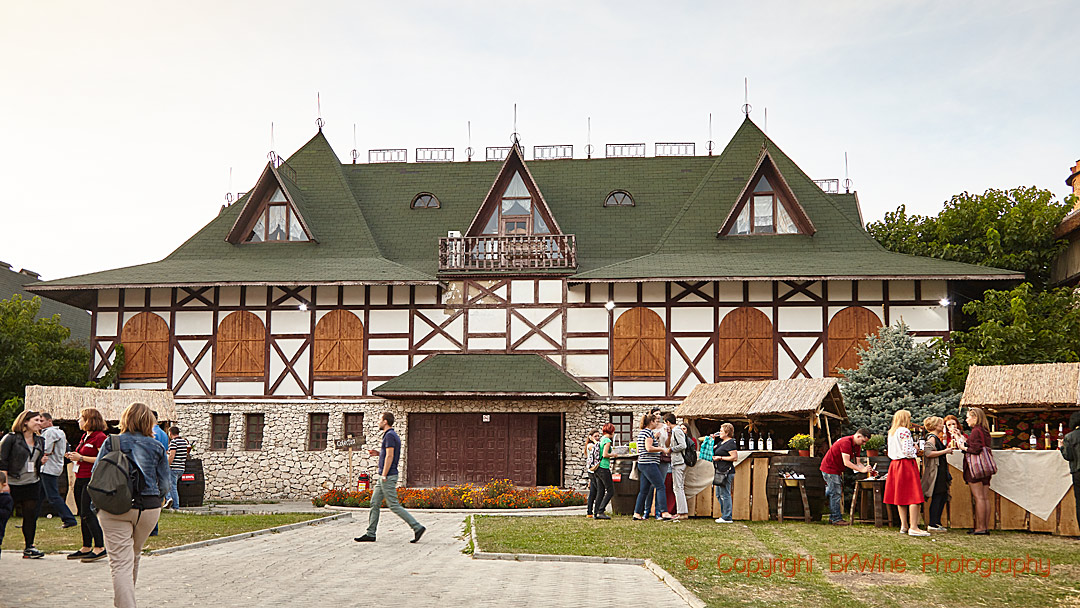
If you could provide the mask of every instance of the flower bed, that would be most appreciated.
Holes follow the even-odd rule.
[[[423,509],[505,509],[577,506],[585,503],[585,497],[571,490],[562,490],[552,487],[517,489],[510,480],[493,480],[482,486],[467,485],[451,487],[447,486],[425,489],[397,488],[400,503],[406,508]],[[370,507],[371,491],[354,491],[332,490],[312,499],[313,505],[319,507],[325,506]]]

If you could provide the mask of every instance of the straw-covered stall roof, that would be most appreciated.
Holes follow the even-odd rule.
[[[802,378],[782,380],[744,381],[730,381],[711,384],[698,384],[675,410],[676,415],[683,418],[742,418],[799,417],[828,409],[839,418],[847,419],[837,379],[831,378]]]
[[[1048,364],[1026,364],[991,366],[972,366],[969,370],[960,406],[978,406],[996,409],[1040,408],[1057,407],[1076,408],[1080,402],[1080,363],[1052,363]]]
[[[80,387],[52,386],[44,386],[32,385],[25,388],[25,409],[50,413],[55,420],[77,420],[81,409],[90,407],[98,409],[105,420],[119,420],[122,411],[133,403],[141,402],[158,413],[159,420],[177,420],[176,409],[173,392],[166,390],[117,389],[100,389]]]

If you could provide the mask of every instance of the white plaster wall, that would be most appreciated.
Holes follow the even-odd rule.
[[[363,305],[365,302],[365,286],[343,286],[343,303],[346,305]]]
[[[672,308],[671,313],[671,324],[670,331],[677,332],[691,332],[712,331],[716,330],[713,324],[713,309],[710,307],[699,307],[695,308]]]
[[[569,354],[567,357],[567,371],[576,376],[599,377],[607,377],[608,358],[606,355],[586,354]]]
[[[616,283],[613,285],[614,293],[614,300],[619,303],[628,302],[633,302],[637,301],[637,283]]]
[[[772,282],[770,281],[749,281],[749,293],[751,301],[771,301],[773,297]]]
[[[98,307],[113,307],[118,306],[119,290],[115,289],[104,289],[98,291]]]
[[[99,312],[96,327],[96,332],[99,337],[113,337],[117,336],[117,319],[118,313],[112,312]]]
[[[567,331],[572,332],[607,332],[608,328],[608,312],[603,308],[576,308],[567,310]]]
[[[538,301],[541,303],[559,303],[563,301],[562,292],[563,281],[559,280],[540,280],[538,283]]]
[[[828,281],[828,296],[830,300],[849,301],[852,299],[852,281]]]
[[[585,302],[586,286],[582,284],[577,285],[572,285],[568,287],[567,296],[568,302],[575,303],[581,303]]]
[[[664,302],[666,299],[666,283],[660,282],[647,282],[643,284],[642,295],[643,302]]]
[[[437,304],[437,286],[431,285],[419,285],[415,287],[415,300],[416,304],[424,305],[431,304]]]
[[[620,381],[616,380],[613,385],[614,395],[621,397],[649,397],[651,396],[660,397],[664,396],[665,390],[665,383],[662,381]]]
[[[890,312],[893,323],[902,319],[912,331],[948,331],[948,309],[940,306],[891,306]]]
[[[785,307],[781,306],[778,310],[778,317],[776,325],[776,329],[781,332],[806,331],[822,331],[822,315],[820,307]]]
[[[504,351],[506,348],[506,342],[504,338],[480,338],[470,337],[468,341],[468,350],[493,350]]]
[[[151,298],[150,297],[151,306],[158,307],[167,307],[171,305],[171,288],[151,288],[150,292]]]
[[[408,355],[376,355],[368,357],[368,374],[372,376],[396,376],[408,370]]]
[[[890,302],[897,301],[910,301],[915,299],[915,281],[911,280],[895,280],[889,282],[889,296]]]
[[[939,300],[947,296],[947,282],[942,280],[926,280],[921,282],[921,295],[923,299],[934,300]]]
[[[503,309],[473,309],[467,311],[469,330],[470,333],[505,333],[507,321],[507,311]]]
[[[567,348],[571,350],[582,349],[607,349],[608,345],[608,338],[581,338],[567,337]]]
[[[874,280],[858,281],[858,301],[881,300],[883,296],[882,287],[882,281]]]
[[[530,303],[534,302],[535,294],[535,286],[533,281],[511,281],[511,302],[516,303]]]
[[[245,396],[260,395],[264,394],[264,386],[263,382],[233,382],[219,381],[216,385],[216,394],[224,396]]]
[[[723,281],[718,282],[719,294],[719,300],[722,302],[741,302],[743,299],[743,283],[740,281]]]
[[[409,310],[371,310],[369,313],[369,326],[365,329],[370,333],[400,333],[409,331]]]
[[[175,314],[175,322],[174,335],[210,335],[214,333],[213,322],[213,313],[208,311],[177,311]]]
[[[407,351],[409,346],[409,340],[406,338],[382,338],[378,339],[369,339],[369,350],[396,350]]]
[[[314,383],[314,392],[316,395],[339,396],[357,396],[363,394],[363,383],[359,381],[340,381],[316,380]]]

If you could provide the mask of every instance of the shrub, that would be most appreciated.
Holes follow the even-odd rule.
[[[878,434],[873,434],[862,447],[866,450],[882,450],[885,446],[887,442],[885,436]]]
[[[479,509],[505,509],[574,506],[585,504],[585,497],[572,490],[563,490],[553,487],[519,489],[509,480],[491,480],[481,487],[468,484],[460,486],[442,486],[428,489],[398,488],[399,500],[404,507],[415,509],[456,509],[460,508]],[[331,490],[312,499],[313,506],[328,506],[370,507],[372,491],[362,492],[339,490]]]

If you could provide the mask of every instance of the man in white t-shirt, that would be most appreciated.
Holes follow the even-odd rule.
[[[60,428],[53,426],[51,414],[43,412],[41,416],[45,421],[41,432],[45,445],[45,453],[48,457],[47,461],[41,467],[40,475],[45,496],[48,503],[52,505],[61,518],[63,529],[75,526],[78,522],[59,493],[58,486],[59,476],[63,474],[65,461],[64,455],[67,451],[67,441],[66,436]]]

